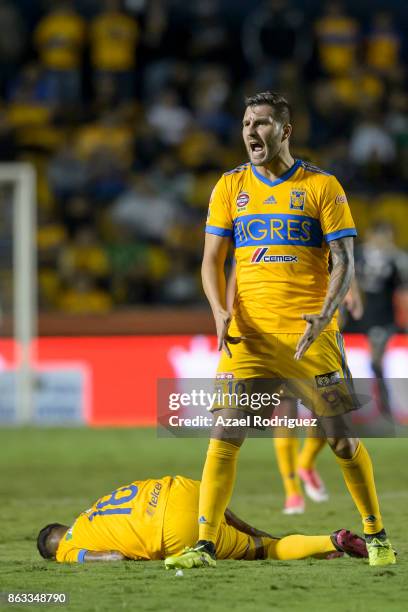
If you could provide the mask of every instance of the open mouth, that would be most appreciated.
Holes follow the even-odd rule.
[[[256,141],[250,141],[249,144],[251,152],[257,154],[262,153],[264,149],[264,146],[260,143]]]

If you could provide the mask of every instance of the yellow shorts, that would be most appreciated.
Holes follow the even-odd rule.
[[[189,479],[178,475],[172,482],[169,493],[163,523],[162,548],[164,557],[180,554],[186,546],[191,547],[198,541],[198,514],[200,482]],[[224,517],[217,538],[216,545],[217,559],[237,559],[248,558],[248,551],[255,546],[252,538],[226,523]]]
[[[251,394],[256,390],[262,391],[279,392],[285,396],[300,398],[306,407],[314,411],[317,416],[336,416],[358,408],[352,386],[351,376],[347,363],[342,335],[336,331],[327,331],[321,333],[299,362],[294,359],[295,351],[300,335],[287,333],[275,334],[252,335],[238,345],[229,345],[233,356],[229,357],[223,352],[218,365],[216,387],[223,392]],[[221,407],[235,407],[227,406],[224,402]],[[219,403],[215,408],[221,408]],[[262,380],[257,383],[254,379]]]

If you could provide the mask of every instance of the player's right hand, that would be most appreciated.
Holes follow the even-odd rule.
[[[229,357],[233,357],[231,351],[228,345],[231,344],[238,344],[244,339],[244,336],[232,336],[228,334],[228,330],[231,319],[231,315],[228,311],[224,310],[219,310],[215,315],[215,321],[217,334],[218,346],[218,351],[224,350]]]

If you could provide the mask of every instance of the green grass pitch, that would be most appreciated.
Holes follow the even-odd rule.
[[[215,612],[224,610],[246,612],[270,610],[337,611],[347,612],[402,611],[408,598],[406,525],[408,502],[408,441],[403,439],[369,440],[365,442],[372,453],[386,527],[399,554],[397,565],[384,568],[371,568],[363,561],[348,558],[329,561],[276,562],[272,561],[245,562],[229,561],[219,562],[216,569],[184,572],[184,578],[165,571],[161,562],[125,562],[108,565],[58,565],[41,559],[36,550],[35,538],[39,528],[52,521],[71,523],[74,517],[99,497],[120,485],[138,479],[177,473],[199,479],[207,443],[204,439],[157,439],[155,431],[147,429],[58,429],[2,429],[0,433],[0,518],[0,592],[13,591],[67,593],[70,601],[67,605],[45,607],[80,611],[119,610]],[[344,526],[360,532],[360,522],[331,452],[327,449],[322,453],[319,465],[330,492],[330,501],[325,504],[308,503],[306,515],[285,518],[281,512],[283,497],[271,441],[266,439],[252,439],[246,443],[241,453],[237,483],[231,507],[246,520],[277,535],[294,532],[323,534]],[[12,607],[18,609],[33,607],[26,605]]]

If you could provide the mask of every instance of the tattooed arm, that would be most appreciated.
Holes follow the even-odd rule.
[[[295,354],[295,359],[300,359],[319,335],[332,319],[338,307],[344,299],[349,289],[354,274],[353,237],[345,237],[337,240],[330,241],[329,245],[331,254],[332,263],[332,267],[329,284],[322,310],[320,314],[305,314],[301,317],[307,322],[305,331],[298,343]]]

